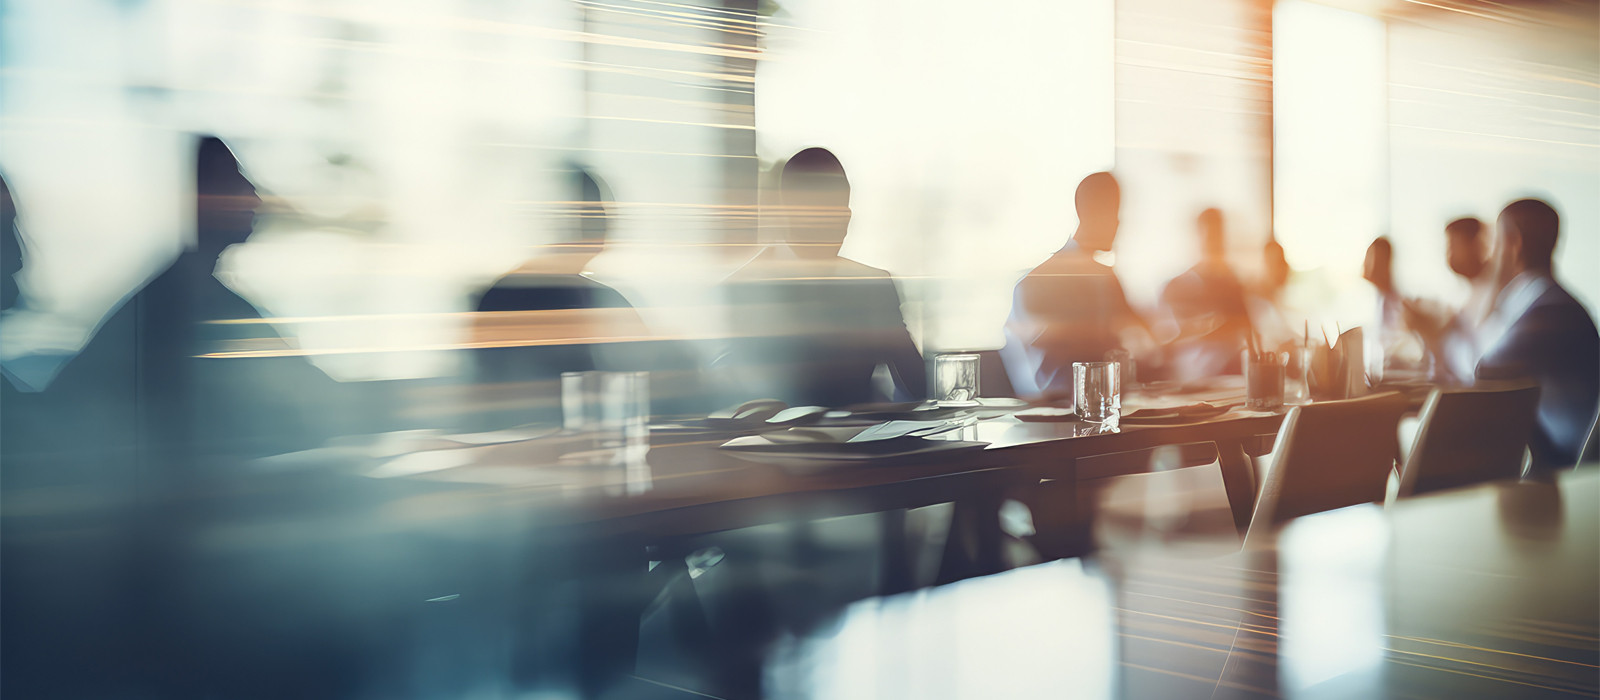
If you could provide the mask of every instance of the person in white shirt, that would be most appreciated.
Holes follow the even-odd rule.
[[[1440,310],[1440,305],[1413,299],[1404,303],[1407,322],[1424,340],[1434,379],[1447,384],[1471,383],[1482,349],[1477,340],[1477,333],[1488,317],[1502,286],[1495,259],[1490,255],[1485,225],[1479,219],[1468,217],[1451,221],[1445,228],[1447,239],[1447,263],[1453,272],[1465,279],[1470,284],[1470,294],[1464,305],[1453,313]]]

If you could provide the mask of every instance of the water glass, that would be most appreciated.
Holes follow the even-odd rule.
[[[1293,380],[1286,380],[1285,403],[1293,405],[1301,405],[1312,402],[1312,380],[1313,367],[1317,359],[1315,347],[1295,347],[1292,352],[1289,370]]]
[[[940,354],[934,358],[934,388],[932,396],[940,406],[960,407],[978,405],[980,356],[976,354]]]
[[[1285,391],[1285,355],[1277,352],[1268,352],[1257,354],[1245,351],[1243,361],[1246,384],[1246,408],[1250,410],[1275,410],[1283,406]]]
[[[649,490],[650,480],[648,464],[650,403],[648,372],[564,372],[561,377],[561,397],[564,430],[578,438],[578,452],[584,463],[604,469],[608,481],[619,482],[629,495]]]
[[[1137,388],[1136,369],[1135,361],[1131,352],[1125,349],[1118,348],[1107,352],[1104,358],[1105,361],[1118,363],[1121,369],[1121,388],[1131,390]]]
[[[1119,420],[1120,415],[1120,400],[1121,368],[1118,362],[1079,362],[1073,364],[1075,411],[1080,420],[1097,423]]]

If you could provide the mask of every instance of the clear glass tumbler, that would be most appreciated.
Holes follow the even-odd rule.
[[[1284,353],[1269,352],[1256,355],[1246,351],[1243,358],[1243,364],[1246,383],[1246,408],[1250,410],[1269,411],[1278,409],[1284,404],[1285,392],[1285,371],[1286,357]]]
[[[940,406],[962,407],[978,405],[980,356],[976,354],[940,354],[934,358],[934,384],[932,396]]]
[[[561,377],[563,428],[577,438],[577,451],[583,462],[604,469],[607,483],[633,494],[649,490],[651,482],[648,464],[650,403],[648,372],[600,372],[564,372]]]
[[[1098,423],[1118,420],[1120,416],[1121,366],[1116,362],[1081,362],[1073,364],[1075,411],[1080,420]]]

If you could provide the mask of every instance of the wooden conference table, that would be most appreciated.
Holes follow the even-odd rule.
[[[983,419],[951,437],[971,448],[881,461],[814,461],[815,467],[799,472],[737,456],[718,447],[740,431],[695,429],[681,426],[652,430],[645,469],[605,471],[570,459],[580,443],[557,434],[503,443],[472,446],[446,437],[416,439],[380,460],[361,450],[348,453],[359,474],[460,486],[423,495],[432,505],[406,511],[443,517],[492,507],[536,510],[541,527],[580,530],[589,536],[645,536],[653,538],[700,534],[776,522],[874,512],[993,497],[1009,488],[1045,479],[1067,482],[1126,473],[1122,466],[1108,472],[1086,459],[1189,443],[1215,443],[1236,522],[1242,528],[1249,517],[1257,484],[1248,456],[1282,424],[1283,412],[1247,412],[1237,409],[1199,421],[1110,427],[1073,420],[1019,421],[1010,405],[981,411]],[[1243,400],[1243,385],[1229,377],[1201,392],[1173,393],[1155,397],[1130,396],[1130,403],[1175,405],[1206,399],[1220,404]]]

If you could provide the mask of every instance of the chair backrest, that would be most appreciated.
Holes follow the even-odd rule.
[[[1591,422],[1591,426],[1580,452],[1577,463],[1581,465],[1600,461],[1600,410],[1597,410],[1595,419]]]
[[[1398,452],[1398,423],[1408,404],[1404,396],[1392,392],[1353,399],[1312,403],[1292,408],[1281,425],[1270,467],[1264,476],[1246,539],[1296,517],[1363,503],[1383,501]]]
[[[1524,452],[1536,421],[1540,388],[1535,384],[1517,387],[1489,390],[1433,391],[1425,403],[1420,416],[1420,430],[1402,469],[1398,497],[1405,497],[1487,481],[1520,477]]]

